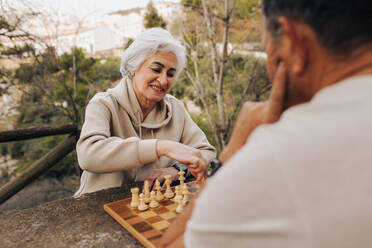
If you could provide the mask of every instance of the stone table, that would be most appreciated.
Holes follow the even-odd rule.
[[[86,248],[93,247],[144,247],[134,238],[119,224],[109,215],[103,209],[104,204],[130,197],[130,187],[142,187],[142,184],[134,183],[120,187],[104,190],[84,195],[78,199],[70,198],[66,198],[43,204],[33,208],[22,210],[13,210],[0,213],[0,247],[18,247],[22,248],[33,247],[31,248],[68,247],[73,248],[82,247]]]

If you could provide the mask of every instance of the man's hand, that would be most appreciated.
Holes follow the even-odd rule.
[[[153,188],[154,183],[157,178],[161,184],[165,179],[164,176],[166,175],[170,175],[171,177],[171,183],[174,181],[178,180],[179,175],[178,174],[178,170],[172,167],[167,167],[169,168],[165,168],[153,169],[150,174],[149,174],[145,180],[147,180],[148,181],[150,190]]]
[[[205,171],[207,166],[207,162],[205,160],[202,156],[200,151],[198,149],[182,144],[178,142],[167,140],[159,140],[157,143],[157,150],[158,156],[166,156],[179,162],[187,166],[192,175],[195,177],[197,182],[200,182],[205,175]]]
[[[183,237],[186,227],[187,222],[191,217],[195,202],[199,195],[203,189],[202,187],[199,192],[194,195],[194,196],[181,214],[175,219],[174,219],[169,227],[163,235],[161,239],[160,243],[158,246],[159,248],[172,247],[183,247]]]
[[[272,123],[278,121],[282,114],[283,110],[283,105],[286,88],[286,69],[282,61],[279,65],[274,77],[272,91],[267,102],[247,102],[243,105],[236,122],[228,146],[220,153],[219,160],[223,163],[230,159],[230,157],[242,147],[254,129],[263,124]]]

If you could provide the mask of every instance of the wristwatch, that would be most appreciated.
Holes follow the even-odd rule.
[[[206,171],[207,178],[208,177],[209,177],[213,176],[222,165],[222,164],[217,158],[213,158],[213,160],[212,158],[208,164]]]
[[[185,173],[185,176],[186,178],[191,176],[191,174],[188,169],[184,164],[178,163],[177,162],[171,165],[171,166],[179,171],[180,171],[182,167],[182,169]]]

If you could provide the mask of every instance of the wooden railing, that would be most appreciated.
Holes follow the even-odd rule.
[[[79,135],[79,131],[76,125],[70,124],[68,125],[63,125],[51,127],[44,127],[24,129],[19,129],[0,132],[0,143],[5,142],[16,141],[55,135],[70,134],[68,137],[42,157],[30,165],[30,166],[14,179],[3,185],[0,189],[0,204],[1,204],[10,198],[22,189],[44,173],[69,153],[74,150]]]

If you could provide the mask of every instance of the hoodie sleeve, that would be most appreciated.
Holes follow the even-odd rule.
[[[157,139],[142,140],[137,137],[123,138],[111,136],[110,127],[111,113],[108,106],[104,105],[104,101],[94,100],[88,104],[86,109],[85,118],[80,137],[76,147],[79,165],[84,170],[96,173],[106,173],[122,171],[140,167],[145,164],[158,160],[156,149],[156,145]]]
[[[207,161],[207,162],[211,159],[216,157],[216,151],[214,147],[209,143],[207,138],[205,134],[204,133],[191,118],[187,111],[186,110],[182,104],[182,108],[185,116],[184,125],[184,129],[182,134],[181,143],[191,146],[195,148],[199,149],[203,156]]]

